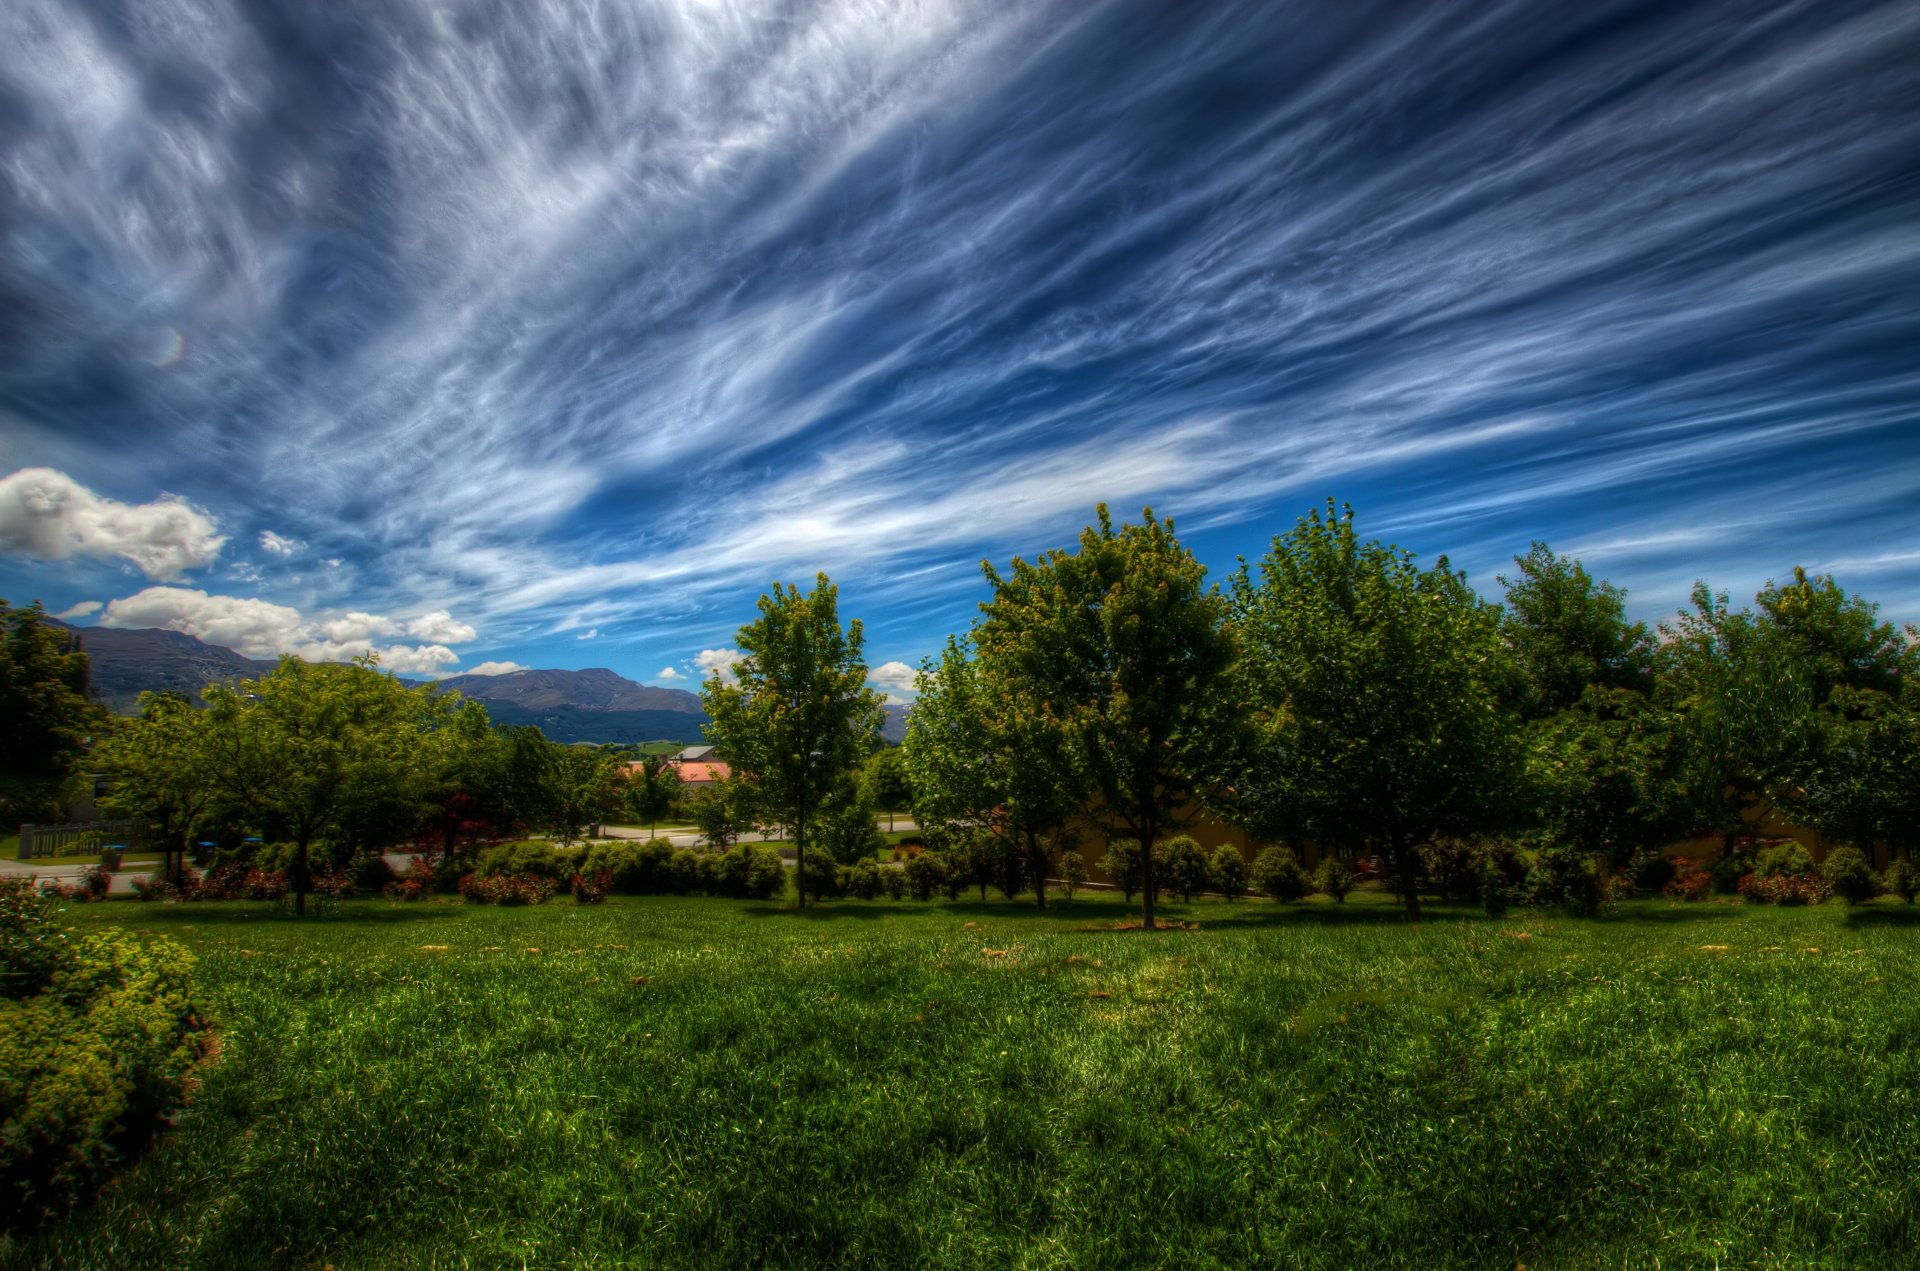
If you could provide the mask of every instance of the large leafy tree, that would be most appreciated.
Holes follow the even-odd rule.
[[[574,843],[622,805],[626,793],[622,767],[617,757],[599,746],[550,744],[544,782],[546,797],[546,822],[553,837],[565,846]]]
[[[654,828],[661,819],[668,815],[680,793],[682,783],[677,768],[669,756],[662,754],[643,755],[638,763],[630,766],[625,801],[634,815],[649,826],[649,838],[653,837]]]
[[[104,805],[141,823],[162,849],[166,875],[177,878],[192,830],[215,800],[219,787],[204,719],[189,701],[175,694],[142,693],[138,717],[117,723],[96,749],[94,760],[113,785]]]
[[[1059,852],[1074,849],[1069,824],[1087,810],[1089,790],[1075,770],[1059,719],[1022,691],[1020,680],[1000,674],[1006,667],[989,667],[969,655],[969,643],[950,638],[939,660],[926,663],[917,678],[918,698],[901,755],[914,784],[917,817],[952,843],[970,842],[972,834],[984,829],[1015,851],[1039,906],[1045,906],[1046,883]]]
[[[514,820],[521,812],[511,798],[512,784],[509,778],[513,741],[507,730],[495,728],[483,703],[447,692],[430,699],[429,707],[437,724],[428,735],[421,765],[421,801],[426,810],[428,827],[440,837],[443,852],[452,859],[483,830]]]
[[[1513,664],[1496,609],[1478,598],[1444,558],[1422,570],[1411,553],[1355,534],[1351,510],[1330,502],[1274,541],[1257,574],[1243,564],[1231,587],[1244,650],[1246,690],[1257,704],[1261,737],[1245,776],[1241,807],[1251,826],[1282,828],[1332,848],[1364,848],[1377,852],[1396,873],[1409,917],[1419,918],[1417,847],[1437,835],[1477,832],[1502,819],[1519,764]]]
[[[1502,627],[1517,662],[1527,770],[1539,820],[1553,843],[1622,860],[1636,851],[1654,849],[1687,828],[1680,798],[1680,745],[1675,717],[1651,702],[1655,642],[1645,624],[1626,620],[1624,591],[1591,577],[1580,563],[1536,541],[1527,556],[1514,558],[1518,573],[1500,578],[1507,595]]]
[[[894,816],[898,811],[912,809],[914,801],[914,788],[901,748],[892,746],[885,746],[868,758],[860,777],[866,799],[871,805],[887,812],[889,833],[894,829]]]
[[[268,830],[287,835],[295,848],[290,875],[297,911],[303,913],[311,879],[311,854],[314,843],[327,832],[351,832],[414,796],[421,787],[420,763],[428,750],[422,743],[435,713],[427,689],[411,689],[379,670],[372,655],[348,664],[308,663],[288,655],[274,671],[258,679],[206,688],[209,762],[221,789]]]
[[[1205,568],[1178,542],[1174,524],[1145,509],[1141,522],[1115,528],[1103,504],[1096,524],[1081,531],[1076,550],[1055,549],[1031,563],[1017,557],[1006,575],[982,564],[993,591],[974,630],[981,677],[993,709],[1024,712],[1005,727],[1058,747],[1082,788],[1097,796],[1091,810],[1112,837],[1128,837],[1150,846],[1190,815],[1223,737],[1236,725],[1235,701],[1227,686],[1235,649],[1225,597],[1205,582]],[[1151,851],[1147,851],[1141,922],[1150,929],[1155,925]]]
[[[47,619],[39,603],[16,609],[0,599],[0,825],[55,817],[91,737],[106,723],[106,711],[88,697],[89,659],[74,634]]]
[[[717,673],[702,687],[703,702],[711,720],[706,732],[725,758],[756,787],[766,819],[791,826],[796,849],[796,893],[804,906],[806,853],[813,824],[873,748],[883,721],[882,696],[866,686],[862,625],[857,619],[843,628],[837,612],[837,590],[823,572],[810,593],[776,582],[759,602],[759,617],[739,629],[737,643],[743,655],[730,684]]]

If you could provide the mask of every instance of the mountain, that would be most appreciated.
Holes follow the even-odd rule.
[[[698,694],[683,690],[641,685],[603,667],[578,670],[521,670],[499,675],[456,675],[440,681],[441,686],[489,703],[507,703],[535,713],[558,711],[611,712],[649,711],[704,715]]]
[[[226,648],[206,643],[190,635],[161,629],[71,628],[78,634],[89,657],[94,696],[116,714],[134,714],[141,691],[176,692],[197,703],[202,688],[211,683],[256,677],[273,667],[274,662],[257,662]]]
[[[907,718],[911,708],[911,704],[901,704],[889,703],[884,707],[885,717],[881,733],[882,738],[891,744],[898,745],[905,741]]]

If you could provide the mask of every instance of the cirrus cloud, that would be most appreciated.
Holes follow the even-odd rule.
[[[0,550],[51,560],[83,556],[126,559],[154,580],[167,581],[213,562],[226,540],[212,517],[178,496],[166,495],[146,504],[130,505],[97,494],[65,474],[50,468],[25,468],[0,479]]]

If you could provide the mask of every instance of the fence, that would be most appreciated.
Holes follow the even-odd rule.
[[[138,830],[136,822],[130,820],[77,822],[54,825],[21,824],[19,840],[19,859],[25,860],[67,854],[78,854],[96,851],[104,844],[117,843],[130,846],[134,844]]]

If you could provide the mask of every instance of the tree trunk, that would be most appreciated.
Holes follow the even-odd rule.
[[[308,834],[298,835],[292,880],[295,899],[295,911],[297,916],[304,916],[306,911],[306,895],[308,887],[309,861],[309,851]]]
[[[1041,849],[1037,836],[1029,836],[1028,853],[1029,866],[1032,873],[1037,908],[1044,911],[1046,904],[1046,892],[1048,869],[1051,862],[1048,854]]]
[[[1143,899],[1142,920],[1143,930],[1156,930],[1155,905],[1157,886],[1154,857],[1154,840],[1157,836],[1158,825],[1148,820],[1142,826],[1142,891]]]
[[[1415,856],[1410,847],[1404,840],[1396,838],[1392,845],[1404,898],[1406,915],[1410,922],[1418,923],[1422,915],[1417,886],[1417,877],[1414,865]]]
[[[801,812],[793,828],[794,842],[796,855],[795,882],[798,909],[806,908],[805,873],[804,812]]]

